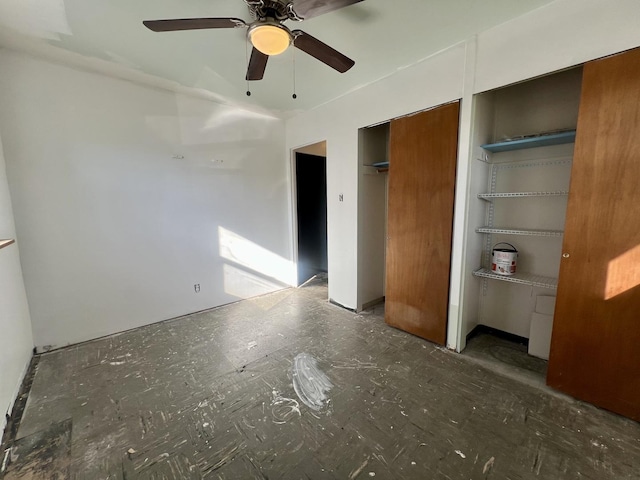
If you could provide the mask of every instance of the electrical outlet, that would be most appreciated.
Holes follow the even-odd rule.
[[[195,293],[199,293],[200,291],[200,284],[194,284],[194,289]]]

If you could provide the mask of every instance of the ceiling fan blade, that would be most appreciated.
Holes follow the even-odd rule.
[[[317,16],[363,1],[364,0],[293,0],[293,9],[296,14],[303,19],[306,19]]]
[[[256,80],[260,80],[263,78],[269,56],[261,52],[253,47],[247,71],[246,80],[251,81]]]
[[[294,46],[324,63],[341,73],[348,71],[356,63],[341,53],[312,36],[300,30],[294,30],[292,33],[294,37]]]
[[[220,28],[238,28],[247,26],[243,20],[236,18],[192,18],[190,19],[178,19],[156,20],[147,20],[142,22],[146,27],[155,32],[173,31]]]

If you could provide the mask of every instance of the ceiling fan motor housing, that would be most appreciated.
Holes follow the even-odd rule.
[[[279,22],[282,22],[288,19],[297,19],[290,14],[293,13],[290,3],[285,3],[275,0],[245,0],[251,14],[256,20],[269,19],[273,19]]]

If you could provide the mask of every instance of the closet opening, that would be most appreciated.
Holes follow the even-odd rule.
[[[387,205],[388,187],[390,122],[385,122],[380,124],[362,128],[358,131],[359,149],[358,228],[358,299],[357,311],[361,311],[384,302],[385,294],[387,219]]]
[[[581,90],[582,67],[560,72],[475,96],[472,141],[473,146],[468,224],[467,258],[473,280],[467,281],[465,289],[465,311],[462,333],[467,342],[463,352],[492,368],[516,375],[527,381],[544,384],[551,339],[555,300],[562,249],[562,243]]]

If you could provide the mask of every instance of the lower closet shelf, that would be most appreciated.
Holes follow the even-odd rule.
[[[509,276],[497,274],[488,269],[482,268],[473,272],[474,276],[508,282],[544,288],[557,289],[558,280],[557,278],[541,276],[528,273],[516,273]]]

